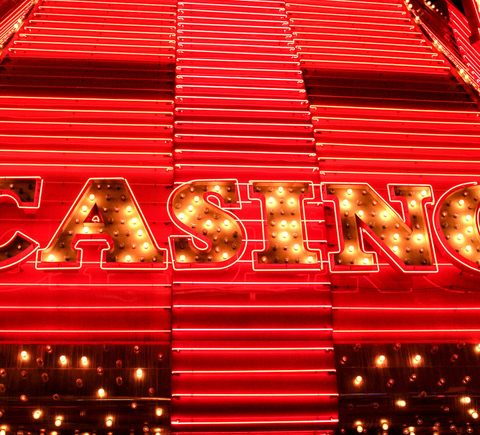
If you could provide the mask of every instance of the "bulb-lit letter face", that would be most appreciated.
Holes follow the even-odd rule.
[[[362,238],[367,237],[375,251],[385,253],[392,266],[403,272],[410,273],[425,273],[438,271],[430,238],[429,224],[426,215],[426,205],[432,203],[432,195],[430,186],[389,186],[390,201],[400,202],[402,217],[367,184],[323,184],[322,192],[325,202],[333,202],[336,213],[336,224],[338,232],[338,251],[330,254],[330,263],[332,272],[371,272],[379,270],[376,252],[366,252]]]
[[[441,197],[436,206],[434,213],[435,231],[444,253],[449,256],[454,264],[463,269],[478,273],[480,268],[480,236],[478,223],[479,219],[480,186],[475,183],[469,183],[457,186],[449,190]]]
[[[230,180],[201,180],[182,184],[172,194],[169,201],[169,212],[174,223],[180,228],[191,235],[190,237],[171,236],[170,240],[173,244],[174,269],[218,269],[230,266],[239,259],[245,248],[243,241],[245,231],[242,224],[231,214],[224,209],[238,208],[239,198],[237,182]]]
[[[7,202],[15,202],[18,208],[22,209],[27,213],[33,213],[39,208],[43,181],[39,178],[30,178],[26,179],[16,178],[0,178],[0,200]],[[7,241],[0,246],[0,270],[5,270],[25,261],[39,246],[37,242],[21,232],[17,231]]]
[[[148,269],[159,270],[167,268],[164,259],[166,251],[157,247],[150,230],[128,184],[125,179],[89,179],[85,186],[47,247],[39,251],[37,257],[37,269],[79,269],[81,265],[83,252],[81,246],[87,244],[98,246],[103,246],[101,267],[108,270],[137,269]]]
[[[311,191],[311,183],[305,182],[253,182],[253,191],[252,198],[256,197],[261,200],[263,221],[265,225],[264,230],[265,249],[261,251],[254,251],[254,268],[267,269],[277,268],[280,270],[321,268],[320,251],[309,251],[305,245],[307,239],[302,228],[304,220],[302,202],[306,197],[313,198]]]

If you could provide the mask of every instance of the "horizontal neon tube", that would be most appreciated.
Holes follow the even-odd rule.
[[[24,282],[26,283],[18,282],[13,283],[2,283],[3,286],[11,286],[34,287],[77,287],[80,285],[87,285],[90,287],[140,287],[170,287],[173,285],[169,283],[151,283],[147,284],[143,283],[129,283],[127,284],[123,283],[120,285],[116,283],[115,284],[95,283],[79,283],[54,283]],[[27,263],[36,264],[36,261],[30,261]]]
[[[76,50],[45,49],[45,48],[40,49],[34,48],[14,47],[10,47],[8,51],[13,51],[20,50],[18,51],[41,52],[69,53],[103,54],[126,55],[145,56],[149,56],[164,57],[173,58],[171,54],[148,53],[130,52],[116,52],[98,51]]]
[[[334,393],[172,393],[172,397],[325,397],[338,396],[338,393],[332,392]]]
[[[46,30],[69,31],[90,32],[101,33],[116,33],[125,34],[124,30],[116,30],[94,29],[81,29],[75,28],[53,27],[48,27],[40,26],[42,27],[34,26],[27,26],[23,29],[34,30]],[[136,31],[133,33],[137,34],[160,35],[165,35],[171,38],[175,38],[175,33],[163,32],[152,32]],[[65,24],[80,24],[76,22],[52,21],[40,21],[32,20],[29,22],[49,22]],[[27,34],[33,36],[37,35],[41,35],[44,33],[31,33]],[[59,33],[59,36],[66,36],[60,33]],[[77,36],[82,37],[81,34]],[[107,25],[109,23],[104,23]]]
[[[112,26],[131,27],[138,27],[145,28],[140,24],[116,23],[110,23],[104,22],[100,23],[92,22],[65,21],[59,20],[49,20],[44,18],[42,19],[33,19],[29,20],[29,23],[41,23],[39,24],[45,23],[68,24],[73,24],[80,25],[78,24],[89,25]],[[175,27],[158,25],[153,27],[153,25],[149,27],[151,27],[164,29],[165,27],[170,28],[175,33]],[[37,29],[41,29],[44,27],[31,27]],[[102,31],[100,29],[94,31]],[[136,31],[134,33],[142,33]],[[109,31],[104,29],[103,31]]]
[[[200,305],[173,305],[173,308],[234,308],[232,309],[239,308],[253,308],[251,309],[260,308],[277,309],[286,308],[332,308],[332,305],[223,305],[225,304],[217,305],[206,305],[202,304]]]
[[[277,169],[290,169],[309,170],[313,172],[319,171],[319,166],[303,166],[269,165],[230,165],[222,164],[224,165],[217,164],[213,164],[209,165],[199,164],[178,163],[174,166],[179,169],[183,167],[215,167],[232,168],[236,167],[249,168]]]
[[[154,128],[155,127],[163,129],[173,129],[173,125],[163,124],[141,124],[119,123],[115,123],[85,122],[65,121],[67,122],[59,121],[28,121],[0,120],[0,124],[13,124],[36,125],[61,125],[82,126],[103,126],[126,127],[144,127],[142,128],[150,127]]]
[[[330,369],[301,369],[279,370],[209,370],[184,370],[172,371],[172,375],[183,374],[244,374],[277,373],[305,373],[328,372],[336,372],[335,367]]]
[[[126,37],[122,38],[121,37],[103,36],[98,35],[96,36],[74,35],[66,35],[59,32],[58,34],[48,34],[44,33],[28,34],[20,34],[21,37],[27,37],[25,38],[34,37],[36,38],[41,37],[55,37],[81,39],[93,39],[97,40],[104,39],[112,40],[131,41],[139,41],[162,42],[167,42],[174,46],[175,41],[168,39],[157,39],[135,38],[130,38]],[[161,49],[161,46],[153,47],[155,46],[141,46],[146,47]],[[39,41],[23,40],[18,41],[21,42],[37,42]],[[108,45],[106,44],[100,43],[97,45]],[[127,46],[133,46],[131,45],[124,45]],[[54,30],[60,30],[59,28]],[[49,42],[53,44],[55,42]]]
[[[73,164],[62,164],[40,163],[0,163],[0,166],[11,166],[42,167],[69,167],[76,168],[74,167],[103,168],[121,168],[123,167],[127,169],[166,169],[167,172],[174,169],[172,167],[154,166],[128,165],[117,165],[95,164],[81,164],[77,163]]]
[[[171,333],[171,330],[140,329],[122,330],[114,330],[82,329],[71,330],[59,329],[33,329],[35,330],[25,329],[20,330],[18,329],[1,329],[0,333],[35,333],[39,334],[46,333],[93,333],[97,334],[110,333],[120,333],[118,334],[127,333]]]
[[[374,29],[370,28],[343,27],[329,26],[322,26],[322,30],[323,29],[350,30],[358,32],[358,31],[373,32],[385,34],[393,33],[399,35],[399,39],[405,34],[400,30]],[[308,35],[309,34],[316,34],[316,32],[311,32],[305,31],[302,29],[319,29],[319,26],[309,26],[301,24],[293,24],[292,28],[294,32],[294,35],[299,33]],[[355,37],[370,37],[367,33],[363,34],[355,33]],[[410,31],[409,34],[414,35],[421,37],[423,35],[419,32]],[[298,30],[297,27],[301,27],[302,31]],[[370,24],[369,22],[364,24]]]
[[[329,109],[333,108],[344,109],[367,110],[389,111],[402,112],[417,112],[425,116],[426,112],[424,109],[397,108],[380,107],[368,106],[361,106],[327,105],[312,104],[311,107],[314,108],[322,108]],[[434,113],[457,114],[467,114],[471,115],[478,116],[478,112],[470,111],[444,110],[428,109],[428,113]]]
[[[438,125],[439,121],[420,120],[396,119],[367,118],[354,118],[346,116],[346,117],[321,116],[317,116],[313,115],[312,120],[320,119],[325,120],[339,120],[358,121],[375,122],[398,123],[405,124],[403,123],[420,124],[433,124]],[[443,121],[442,119],[441,124],[452,125],[471,125],[473,126],[480,125],[480,122],[476,122],[476,119],[471,122],[455,121]]]
[[[136,10],[126,9],[113,9],[105,8],[105,9],[93,7],[88,7],[88,9],[83,7],[57,6],[50,6],[48,2],[39,7],[38,11],[43,11],[52,9],[71,11],[83,11],[87,10],[89,11],[112,12],[125,12],[130,15],[133,11],[136,14],[148,14],[146,15],[155,14],[159,14],[164,15],[166,19],[170,18],[175,19],[175,12],[159,11],[146,11],[135,9]],[[111,18],[120,18],[118,17],[112,17],[107,14],[106,17]],[[55,15],[48,11],[46,13],[50,14]],[[84,16],[83,14],[79,16]],[[95,5],[97,2],[94,2]],[[143,19],[143,16],[140,18]]]
[[[382,310],[393,311],[452,311],[463,310],[467,311],[476,310],[480,310],[480,307],[476,306],[468,307],[371,307],[367,306],[361,307],[344,307],[338,306],[340,307],[332,307],[333,310],[377,310],[384,311]]]
[[[11,106],[13,107],[0,107],[0,110],[4,110],[16,112],[20,111],[23,112],[25,111],[30,112],[53,112],[76,113],[83,113],[120,114],[139,114],[172,115],[173,117],[173,111],[165,112],[150,111],[128,110],[119,110],[105,109],[101,110],[87,109],[80,109],[73,107],[69,109],[53,108],[36,108],[18,107]],[[217,109],[222,111],[226,109],[224,109]],[[299,112],[302,113],[310,113],[308,112]],[[137,124],[140,125],[145,125],[143,124]]]
[[[173,284],[211,284],[215,283],[217,285],[221,284],[234,285],[264,285],[273,284],[296,285],[331,285],[331,282],[325,281],[305,282],[293,281],[291,282],[287,281],[275,282],[277,281],[251,282],[226,282],[218,281],[220,282],[214,281],[173,281]]]
[[[355,130],[351,130],[329,129],[316,129],[323,133],[327,132],[331,132],[338,133],[336,132],[363,134],[361,133],[372,134],[383,134],[394,135],[398,136],[405,135],[411,136],[412,135],[416,136],[437,137],[472,138],[480,137],[480,134],[473,135],[471,134],[463,134],[441,133],[422,133],[409,131],[401,132],[392,131],[392,132],[387,131]]]
[[[395,333],[414,333],[437,332],[480,332],[480,329],[466,329],[456,328],[454,329],[386,329],[370,330],[366,329],[350,330],[335,330],[334,333],[366,333],[372,334]]]
[[[220,347],[217,348],[213,347],[183,348],[177,347],[173,347],[171,351],[178,351],[176,352],[185,351],[242,351],[306,351],[315,351],[319,350],[324,351],[333,351],[333,347]]]
[[[280,12],[280,11],[284,12],[285,8],[280,6],[276,7],[272,6],[259,6],[245,5],[241,5],[233,3],[228,6],[235,8],[257,9],[262,10],[270,10],[274,9]],[[189,9],[184,9],[186,5],[197,5],[209,7],[211,6],[214,7],[221,5],[221,4],[203,2],[201,3],[197,2],[179,1],[178,4],[178,10],[191,10]],[[237,11],[232,11],[228,13],[236,13]],[[216,12],[224,12],[217,9]],[[244,12],[238,11],[238,13],[242,13]],[[204,11],[203,9],[198,11]],[[280,2],[277,3],[280,4]]]
[[[111,47],[134,48],[148,48],[153,49],[162,50],[162,47],[154,47],[150,45],[139,45],[119,44],[99,43],[101,42],[95,43],[88,43],[82,42],[81,45],[84,46],[94,46],[98,47],[99,46]],[[18,40],[13,43],[16,44],[34,44],[57,45],[68,45],[68,46],[72,45],[76,46],[79,44],[75,42],[65,42],[49,41],[27,40]],[[165,47],[164,50],[168,50],[173,51],[173,48],[169,47]],[[169,56],[172,54],[166,54],[164,56]]]
[[[37,12],[33,15],[36,17],[40,17],[44,16],[53,17],[59,16],[60,17],[72,17],[93,18],[98,18],[105,19],[105,16],[90,15],[76,14],[65,14],[46,12]],[[109,14],[108,19],[118,19],[133,20],[140,19],[143,21],[157,21],[162,22],[175,21],[173,16],[173,19],[165,17],[164,19],[158,18],[147,18],[144,16],[133,17],[131,16],[110,16]],[[94,24],[100,24],[98,23],[91,23]],[[130,13],[133,11],[127,11]]]
[[[150,141],[156,141],[160,140],[167,141],[171,141],[171,139],[169,138],[154,137],[150,138],[136,137],[107,137],[97,136],[99,137],[93,136],[66,136],[44,135],[25,135],[17,134],[19,135],[11,134],[1,134],[0,132],[0,137],[23,137],[40,138],[63,139],[84,139],[89,140],[93,139],[108,140],[127,140]]]
[[[322,420],[323,419],[312,420],[266,420],[258,421],[254,420],[244,421],[186,421],[172,420],[171,423],[173,425],[225,425],[230,424],[234,425],[255,424],[297,424],[318,423],[316,424],[325,423],[336,423],[340,420],[333,418]]]
[[[15,310],[19,309],[32,310],[82,310],[86,309],[91,310],[126,310],[124,309],[133,310],[143,310],[170,309],[170,306],[110,306],[8,306],[0,305],[0,310]]]
[[[176,8],[175,7],[174,5],[170,6],[170,5],[167,4],[163,5],[156,3],[149,4],[151,3],[138,3],[120,2],[108,1],[94,0],[96,1],[88,0],[53,0],[55,4],[56,3],[72,3],[103,4],[112,5],[116,4],[120,5],[139,6],[165,7],[171,6],[170,7],[172,9]]]
[[[172,332],[201,332],[199,331],[208,332],[268,332],[283,331],[287,332],[294,331],[302,332],[311,331],[333,331],[333,328],[172,328]]]
[[[16,95],[12,96],[0,95],[0,99],[14,99],[37,100],[43,100],[54,101],[58,100],[63,101],[70,101],[74,102],[81,101],[89,101],[100,102],[104,101],[123,102],[137,102],[160,103],[166,103],[173,106],[174,101],[170,99],[168,100],[144,99],[105,98],[101,98],[65,97],[58,97],[24,96]]]
[[[367,175],[389,175],[387,176],[395,175],[411,177],[412,176],[429,176],[434,177],[438,176],[447,177],[457,176],[466,177],[476,177],[480,176],[480,173],[448,173],[432,172],[434,173],[425,172],[421,173],[417,172],[400,172],[370,171],[330,171],[322,169],[322,173],[327,174],[344,174]]]
[[[215,14],[242,15],[251,15],[261,17],[265,16],[272,17],[279,17],[271,20],[251,20],[254,21],[266,21],[264,22],[276,21],[287,22],[288,20],[285,14],[280,12],[276,13],[268,12],[255,12],[233,11],[229,11],[214,9],[215,10],[207,9],[192,9],[184,7],[180,7],[178,10],[179,14],[180,15],[185,18],[205,18],[205,15],[210,15],[206,18],[211,19],[223,19],[223,17],[215,17]],[[186,12],[197,12],[203,15],[200,16],[182,15]]]
[[[86,151],[64,150],[38,149],[33,150],[29,149],[0,149],[0,152],[17,153],[39,153],[62,154],[72,154],[72,155],[76,154],[91,155],[89,154],[98,155],[119,155],[124,156],[125,152],[107,151]],[[172,153],[161,152],[153,151],[149,152],[135,151],[129,151],[130,155],[160,156],[171,157]]]

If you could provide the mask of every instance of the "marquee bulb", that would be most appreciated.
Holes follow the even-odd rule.
[[[180,261],[182,261],[182,262],[186,260],[186,259],[185,255],[180,255]]]
[[[282,226],[286,226],[286,220],[282,220],[281,223]]]
[[[92,193],[89,197],[89,198],[91,201],[95,200],[95,195],[93,194]]]
[[[81,360],[81,364],[84,366],[87,366],[88,364],[88,358],[86,356],[82,356]]]
[[[379,364],[383,364],[385,362],[386,358],[384,355],[380,355],[377,359],[377,363]]]
[[[138,236],[142,236],[143,235],[143,231],[142,230],[138,230],[137,233]]]
[[[312,263],[313,261],[313,257],[311,256],[309,256],[307,260],[309,262],[307,263]]]
[[[274,198],[273,197],[269,197],[268,202],[270,203],[268,204],[273,204],[274,200]]]
[[[224,219],[224,225],[227,226],[230,224],[230,221],[226,219],[225,221]]]
[[[363,261],[364,264],[368,264],[369,263],[369,259],[368,258],[364,258]]]
[[[194,197],[194,202],[198,203],[199,201],[199,197],[197,196]]]
[[[191,212],[192,212],[194,208],[193,207],[191,204],[189,207],[188,205],[188,211]]]
[[[50,261],[54,261],[55,258],[53,254],[51,254],[48,256],[48,260]]]
[[[104,389],[102,388],[100,388],[97,392],[98,396],[101,398],[105,397],[106,395],[106,393]]]
[[[63,418],[59,416],[60,417],[56,417],[55,421],[55,425],[56,427],[60,427],[62,423],[62,420]]]
[[[146,243],[143,243],[143,247],[144,249],[148,249],[149,247],[149,246],[148,242],[144,242]]]
[[[292,221],[291,225],[293,226],[291,227],[296,227],[297,223],[297,221],[293,220],[295,221]]]
[[[406,405],[406,401],[404,400],[398,400],[397,403],[397,405],[401,407],[405,407]]]
[[[132,218],[132,224],[135,225],[137,224],[138,220],[137,218]]]
[[[28,353],[26,351],[22,351],[20,355],[22,356],[20,357],[24,360],[27,360],[28,358]]]
[[[156,415],[159,417],[163,415],[163,409],[161,408],[156,408]]]
[[[414,200],[413,199],[410,203],[410,204],[413,208],[416,204],[416,201]]]
[[[136,374],[137,378],[142,378],[143,376],[143,370],[139,368],[139,369],[136,370]]]
[[[347,194],[350,195],[351,195],[353,191],[352,190],[350,187],[348,190],[347,188]]]
[[[227,252],[223,253],[222,257],[224,258],[222,259],[227,259],[228,258],[228,254],[226,253]]]
[[[207,220],[206,222],[206,226],[210,226],[212,223],[212,221],[211,220]]]
[[[126,259],[127,262],[130,262],[132,258],[131,255],[126,255],[125,259]]]
[[[127,206],[126,209],[126,210],[129,214],[132,210],[132,207],[131,206]]]
[[[88,208],[85,204],[83,207],[82,205],[82,211],[85,212],[89,209]]]
[[[294,245],[294,250],[297,251],[299,250],[299,245],[297,244]]]
[[[220,186],[219,185],[215,185],[214,189],[217,193],[220,189]]]
[[[86,225],[83,229],[83,231],[85,234],[89,232],[89,229]]]
[[[180,219],[184,219],[185,215],[184,213],[179,213],[179,217]]]
[[[33,412],[33,418],[35,419],[39,419],[41,417],[42,413],[42,411],[38,409]]]
[[[357,385],[361,384],[363,380],[362,376],[356,376],[355,380],[354,381],[356,385]]]
[[[363,210],[361,210],[358,212],[358,216],[360,217],[363,217],[364,213]]]
[[[64,365],[67,363],[67,357],[65,355],[61,355],[60,358],[60,362],[63,366]]]
[[[417,354],[414,358],[413,360],[414,364],[416,364],[420,363],[420,362],[422,358],[421,356]]]
[[[424,197],[427,195],[427,191],[426,190],[422,190],[421,192],[421,196]]]
[[[284,190],[284,188],[280,186],[278,189],[278,192],[282,193]]]
[[[462,199],[459,200],[459,205],[462,206],[464,205],[464,200]]]
[[[283,239],[284,238],[287,238],[288,234],[285,230],[282,234]]]
[[[342,202],[345,207],[348,206],[349,203],[348,200],[344,199],[346,200],[342,200],[344,201]]]

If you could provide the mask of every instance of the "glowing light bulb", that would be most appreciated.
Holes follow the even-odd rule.
[[[346,206],[344,207],[348,206],[349,203],[348,200],[346,200],[346,199],[342,201],[343,206]]]
[[[422,190],[421,192],[421,196],[424,197],[427,195],[427,191],[426,190]]]
[[[131,255],[126,255],[125,259],[126,259],[127,262],[130,262],[132,258]]]
[[[111,417],[107,417],[106,421],[106,425],[107,427],[111,427],[113,424],[113,418]]]
[[[84,366],[87,366],[88,364],[88,358],[86,356],[82,356],[81,360],[81,364]]]
[[[414,200],[413,199],[410,203],[410,204],[413,208],[416,204],[416,201]]]
[[[350,187],[348,190],[347,188],[347,194],[350,195],[351,195],[353,191],[352,190]]]
[[[50,261],[54,261],[55,258],[53,254],[51,254],[48,256],[48,260]]]
[[[62,424],[62,422],[63,418],[61,417],[56,417],[55,421],[55,425],[56,427],[60,427]]]
[[[135,225],[137,224],[138,220],[137,218],[132,218],[132,224]]]
[[[294,245],[294,250],[297,251],[299,250],[300,246],[297,244]]]
[[[97,392],[98,396],[101,398],[105,397],[106,395],[106,393],[104,389],[102,388],[100,388]]]
[[[362,376],[356,376],[355,380],[354,381],[356,385],[357,385],[361,384],[363,380]]]
[[[149,247],[149,246],[148,242],[144,242],[143,244],[143,248],[146,249],[150,248]]]
[[[473,231],[473,227],[471,226],[470,225],[467,229],[467,232],[471,233]]]
[[[457,239],[461,241],[462,239],[463,241],[463,235],[462,234],[458,234],[457,237]]]
[[[136,370],[136,377],[138,378],[142,378],[143,376],[143,370],[139,368],[139,369]]]
[[[220,186],[219,185],[215,185],[214,189],[217,193],[220,189]]]
[[[194,208],[193,207],[191,204],[189,207],[188,205],[188,211],[191,212],[192,212]]]
[[[28,358],[28,353],[26,351],[22,351],[20,355],[22,356],[20,357],[24,360],[27,360]]]
[[[295,221],[292,221],[291,225],[293,226],[291,227],[296,227],[297,225],[297,221],[293,220]]]
[[[161,408],[156,408],[156,416],[160,417],[161,416],[163,415],[163,409]]]
[[[83,229],[83,230],[84,233],[88,233],[89,231],[89,229],[86,225]]]
[[[365,214],[364,213],[363,210],[359,210],[361,211],[358,211],[358,216],[361,217]]]
[[[415,364],[421,363],[420,362],[422,358],[421,356],[417,354],[414,358],[413,361],[414,365]]]
[[[278,192],[281,193],[284,191],[284,188],[280,186],[278,189]]]
[[[228,254],[226,253],[227,252],[223,253],[222,257],[224,258],[222,259],[227,259],[228,258]]]
[[[470,215],[466,215],[465,217],[466,221],[470,221],[472,218],[472,216]]]
[[[369,263],[369,259],[368,258],[364,258],[363,261],[364,264],[368,264]]]
[[[478,413],[475,411],[471,414],[472,418],[477,419],[478,417]]]
[[[180,219],[184,219],[185,215],[183,212],[181,213],[179,213],[179,217]]]
[[[464,200],[462,199],[460,199],[458,203],[459,203],[460,206],[463,206],[464,204]]]
[[[312,263],[313,261],[313,257],[311,256],[310,255],[307,259],[308,263]]]
[[[350,251],[348,252],[353,252],[354,250],[354,246],[350,245],[352,246],[349,246],[348,250]]]
[[[383,423],[382,425],[382,429],[385,431],[386,431],[390,428],[389,427],[388,423]]]
[[[472,248],[471,247],[470,245],[467,245],[465,248],[466,251],[469,252],[470,252]]]
[[[95,195],[93,194],[92,193],[89,197],[89,198],[91,201],[95,200]]]
[[[210,226],[212,223],[212,221],[211,220],[207,220],[206,222],[206,226]]]
[[[392,250],[394,251],[392,252],[398,252],[398,246],[393,246]]]
[[[282,234],[283,239],[284,238],[287,238],[288,234],[285,230]]]
[[[384,355],[380,355],[377,359],[377,364],[383,364],[385,362],[386,358]]]
[[[39,419],[41,417],[42,413],[42,411],[38,409],[33,412],[33,418],[35,419]]]
[[[182,261],[182,262],[186,260],[186,259],[185,255],[180,255],[180,261]]]
[[[60,363],[63,365],[65,365],[67,362],[67,357],[65,355],[61,355],[59,359],[60,359]]]
[[[131,206],[127,206],[126,209],[126,210],[129,214],[132,210],[132,207]]]
[[[85,204],[83,207],[82,205],[82,211],[85,212],[89,209],[88,208]]]
[[[395,233],[393,237],[394,240],[398,240],[399,238],[399,234],[397,233]]]
[[[362,433],[363,431],[364,430],[362,425],[357,425],[356,429],[358,433]]]
[[[138,230],[137,233],[137,234],[139,237],[143,235],[143,231],[142,230]]]
[[[466,403],[467,404],[471,403],[471,398],[467,396],[466,397],[462,397],[461,400],[462,403]]]
[[[273,204],[274,202],[274,198],[273,197],[269,197],[268,202],[270,203],[268,204]]]
[[[419,240],[419,241],[423,239],[423,235],[422,234],[418,234],[417,236],[417,240]]]
[[[384,212],[383,215],[384,218],[387,218],[388,216],[388,212]]]
[[[224,220],[224,225],[227,226],[231,223],[230,222],[229,220]]]
[[[476,348],[475,348],[477,352],[480,352],[480,344],[477,344]]]
[[[289,201],[289,202],[292,206],[295,202],[295,201],[292,197]]]
[[[286,220],[282,220],[281,222],[281,226],[284,226],[282,227],[286,226],[286,222],[287,224]]]
[[[404,400],[398,400],[397,403],[397,405],[401,407],[405,407],[406,405],[406,401]]]
[[[197,196],[194,197],[194,202],[198,203],[199,201],[199,197]]]

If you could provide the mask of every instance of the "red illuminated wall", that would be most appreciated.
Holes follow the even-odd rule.
[[[2,243],[19,229],[46,248],[89,178],[108,204],[101,215],[125,226],[115,241],[137,261],[142,244],[120,196],[107,190],[120,177],[127,180],[158,248],[168,250],[164,270],[130,270],[126,262],[109,272],[98,265],[106,241],[84,247],[83,265],[78,271],[43,270],[33,256],[18,267],[0,273],[1,296],[0,339],[7,346],[1,355],[16,355],[24,345],[41,355],[49,344],[77,359],[80,345],[105,365],[107,375],[100,381],[92,364],[88,393],[60,394],[60,402],[44,402],[53,409],[66,403],[71,411],[64,430],[107,431],[101,399],[92,396],[101,385],[113,396],[107,411],[115,414],[114,433],[154,431],[155,423],[165,433],[295,433],[307,435],[337,431],[377,433],[387,422],[392,431],[426,433],[457,428],[479,431],[473,415],[480,386],[476,345],[480,340],[478,273],[460,270],[441,249],[432,228],[431,242],[439,270],[433,273],[398,272],[385,253],[378,252],[378,271],[332,273],[329,254],[339,248],[336,214],[326,185],[368,184],[400,214],[402,208],[389,200],[389,184],[431,186],[434,204],[453,186],[478,180],[478,94],[426,35],[410,13],[421,15],[423,6],[392,0],[374,2],[325,0],[291,2],[258,0],[155,2],[40,0],[3,52],[0,77],[0,128],[2,177],[43,178],[41,204],[35,214],[26,214],[9,199],[3,202],[0,232]],[[179,238],[195,233],[219,206],[243,226],[243,241],[234,249],[234,233],[220,223],[218,233],[226,248],[240,251],[224,263],[182,263]],[[0,422],[29,431],[42,427],[29,416],[47,394],[37,387],[28,391],[39,400],[21,404],[22,384],[9,384],[1,403],[6,410]],[[222,203],[218,195],[207,205],[187,211],[175,189],[199,179],[192,196],[228,182],[235,187],[236,200]],[[78,367],[71,365],[68,378],[52,378],[48,397],[76,379]],[[88,396],[94,415],[86,424],[78,421],[78,401]],[[123,387],[116,378],[130,379],[142,363],[147,376]],[[298,255],[292,251],[293,232],[302,240]],[[288,204],[299,182],[305,188],[301,195]],[[10,418],[7,399],[21,410]],[[52,412],[41,422],[50,429],[54,421]],[[426,205],[428,221],[434,222],[433,205]],[[146,350],[140,363],[134,345]],[[163,416],[155,414],[159,400],[164,406]],[[155,370],[172,377],[153,378]],[[56,251],[53,265],[64,261]],[[28,366],[34,380],[39,369]],[[141,413],[134,410],[147,397]],[[372,251],[376,245],[366,242],[365,250]],[[460,398],[472,397],[468,406]],[[122,355],[121,368],[114,356]]]

